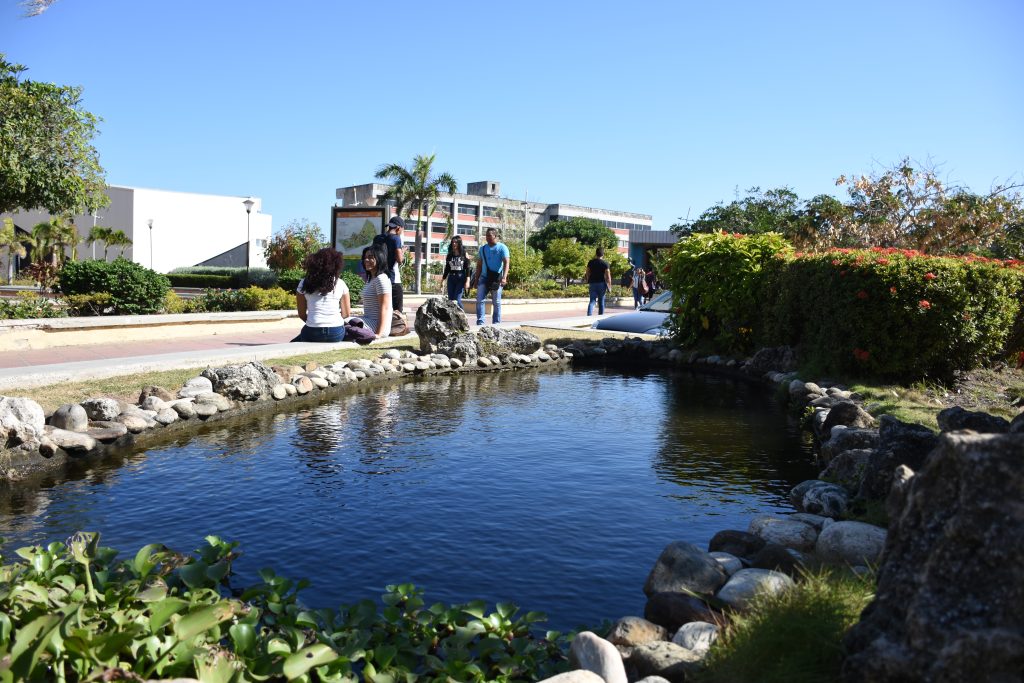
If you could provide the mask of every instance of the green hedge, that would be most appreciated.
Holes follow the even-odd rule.
[[[114,315],[155,313],[162,310],[166,294],[171,287],[167,277],[120,257],[111,262],[95,260],[81,261],[68,261],[62,268],[58,277],[57,291],[66,295],[101,294],[105,293],[110,295],[109,307],[103,312]]]
[[[223,288],[229,288],[233,286],[233,277],[226,275],[203,274],[181,273],[171,273],[166,276],[173,287]]]

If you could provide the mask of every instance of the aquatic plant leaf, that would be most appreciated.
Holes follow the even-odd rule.
[[[198,635],[231,618],[235,612],[235,606],[231,603],[221,603],[213,605],[202,607],[189,613],[174,625],[175,634],[181,641],[188,641]]]
[[[252,624],[246,623],[236,623],[229,628],[229,633],[234,644],[234,649],[237,654],[244,655],[252,648],[256,641],[256,632]]]
[[[304,675],[312,668],[330,663],[337,658],[337,653],[325,644],[317,643],[295,653],[286,658],[283,667],[283,673],[287,679],[292,680]]]
[[[155,634],[159,631],[172,615],[188,607],[188,601],[174,597],[168,597],[152,606],[150,609],[151,615],[149,623],[150,632]]]

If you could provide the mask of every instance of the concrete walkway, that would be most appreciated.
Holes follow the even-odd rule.
[[[20,390],[66,382],[183,368],[202,368],[210,365],[266,359],[321,352],[337,348],[355,348],[353,341],[334,344],[308,343],[289,343],[302,325],[296,318],[293,329],[236,332],[226,331],[185,338],[132,340],[130,330],[124,330],[123,341],[48,348],[7,351],[0,353],[0,392]],[[535,317],[539,314],[527,312],[505,315],[501,326],[516,327],[525,324],[553,329],[584,329],[599,318],[632,310],[632,308],[607,308],[605,316],[581,316],[579,311],[544,312],[541,320]],[[415,317],[410,314],[410,327]],[[391,337],[381,342],[402,338]]]

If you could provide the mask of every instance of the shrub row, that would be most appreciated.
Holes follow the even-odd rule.
[[[903,380],[931,377],[941,379],[1001,358],[1014,359],[1024,348],[1024,270],[1021,263],[972,257],[928,256],[915,251],[877,248],[862,250],[843,249],[813,254],[794,253],[778,235],[735,236],[722,234],[698,235],[677,244],[665,268],[665,279],[676,293],[672,329],[682,341],[691,345],[705,343],[726,351],[747,353],[755,346],[789,345],[799,347],[804,364],[813,370]]]
[[[84,295],[109,294],[109,301],[101,312],[114,315],[155,313],[163,308],[165,296],[170,288],[170,283],[166,277],[140,265],[120,257],[111,262],[95,260],[79,261],[68,261],[60,270],[56,290],[65,295]]]

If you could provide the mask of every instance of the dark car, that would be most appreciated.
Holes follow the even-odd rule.
[[[663,291],[637,311],[611,316],[597,321],[592,325],[592,329],[658,335],[669,334],[665,326],[671,310],[672,300],[672,291]]]

